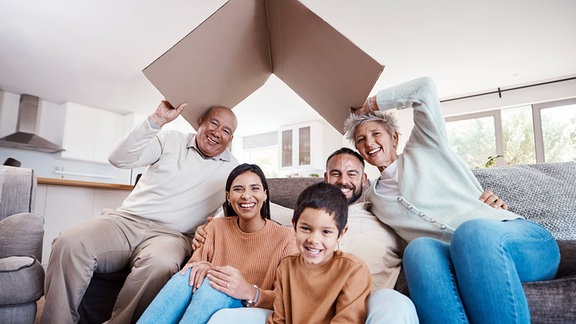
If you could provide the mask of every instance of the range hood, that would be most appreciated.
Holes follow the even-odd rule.
[[[35,134],[38,114],[39,97],[26,94],[22,94],[20,98],[20,103],[18,109],[18,114],[17,131],[14,133],[0,139],[0,146],[12,148],[22,149],[48,153],[55,153],[63,151],[65,150],[58,145],[51,142]]]

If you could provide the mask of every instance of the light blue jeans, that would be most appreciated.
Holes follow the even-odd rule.
[[[419,238],[409,243],[405,251],[403,263],[410,294],[422,323],[530,323],[530,315],[527,301],[521,282],[553,279],[559,266],[560,254],[556,241],[546,229],[538,224],[522,219],[503,221],[483,219],[475,219],[466,222],[457,228],[450,244],[429,238]]]
[[[419,324],[415,307],[409,298],[394,290],[390,289],[382,289],[371,294],[368,300],[366,324],[392,323],[397,324]],[[215,313],[210,319],[209,324],[227,324],[231,323],[238,324],[264,324],[273,310],[258,308],[244,308],[242,309],[223,309]]]
[[[217,311],[223,308],[234,308],[243,307],[241,300],[236,299],[216,290],[210,286],[207,277],[197,291],[192,294],[192,288],[189,283],[190,268],[188,271],[183,275],[179,272],[174,274],[154,299],[137,322],[143,324],[172,323],[207,323],[211,316]]]

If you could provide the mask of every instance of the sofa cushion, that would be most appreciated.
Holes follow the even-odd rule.
[[[34,207],[37,183],[33,169],[23,168],[19,168],[7,166],[0,166],[0,171],[3,175],[0,179],[1,181],[0,186],[3,190],[0,190],[0,219],[4,218],[17,213],[28,212],[32,212]]]
[[[292,227],[292,225],[293,209],[286,207],[280,205],[275,203],[270,203],[270,211],[271,219],[279,223],[284,226],[291,227]]]
[[[532,164],[501,167],[494,167],[487,169],[476,169],[472,170],[484,189],[490,189],[509,204],[509,210],[545,226],[558,240],[576,239],[576,198],[576,160],[571,162]]]
[[[304,189],[313,184],[323,181],[323,178],[317,177],[296,177],[294,178],[273,178],[267,179],[269,190],[269,197],[272,202],[288,208],[295,208],[297,199],[299,195]]]
[[[573,306],[576,304],[576,275],[573,276],[549,281],[529,282],[523,283],[523,287],[527,298],[530,309],[531,323],[576,323],[576,307]]]
[[[34,258],[27,256],[9,256],[11,257],[0,258],[0,272],[6,272],[17,271],[23,268],[29,267],[35,262]]]
[[[41,261],[42,251],[42,245],[44,233],[44,218],[40,215],[32,213],[18,213],[0,220],[0,258],[16,255],[26,255],[33,256]]]
[[[17,256],[0,259],[0,305],[14,305],[27,303],[38,300],[43,294],[44,270],[42,266],[38,261],[31,257],[21,256]]]
[[[0,207],[2,204],[3,190],[6,177],[6,169],[4,168],[0,168]]]

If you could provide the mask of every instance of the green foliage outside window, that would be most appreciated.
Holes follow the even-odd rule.
[[[558,106],[540,109],[542,137],[541,141],[543,146],[544,161],[536,161],[536,144],[532,111],[532,106],[526,106],[501,110],[502,130],[504,152],[496,154],[496,141],[494,117],[492,116],[458,120],[447,123],[447,129],[449,144],[464,161],[472,168],[489,167],[496,164],[499,158],[504,158],[504,165],[525,164],[540,162],[556,162],[576,160],[576,105]]]

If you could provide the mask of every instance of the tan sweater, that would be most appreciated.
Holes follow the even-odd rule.
[[[276,299],[274,303],[274,313],[268,318],[267,323],[348,323],[364,323],[366,319],[367,299],[370,293],[371,283],[370,271],[364,262],[356,256],[340,251],[336,251],[331,261],[319,266],[306,264],[299,254],[284,258],[279,266],[276,282]]]
[[[216,218],[206,225],[206,240],[202,247],[195,251],[191,259],[193,261],[207,261],[216,266],[230,265],[238,269],[249,283],[257,285],[260,289],[260,297],[255,307],[272,309],[275,297],[274,286],[276,270],[282,258],[298,252],[295,241],[294,229],[282,226],[267,219],[265,226],[257,232],[251,233],[242,232],[237,224],[238,216],[228,217]]]

